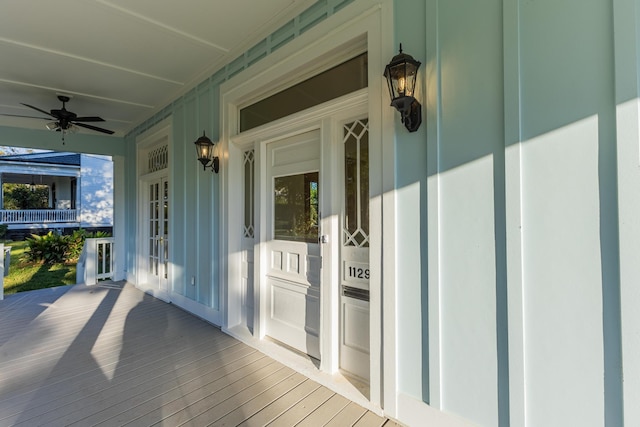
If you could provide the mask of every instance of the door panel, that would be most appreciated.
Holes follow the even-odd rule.
[[[147,217],[149,234],[148,237],[148,245],[146,249],[148,262],[147,269],[147,280],[148,284],[151,288],[165,292],[168,290],[168,264],[169,256],[168,225],[169,221],[168,190],[168,181],[165,177],[148,183],[148,208]]]
[[[318,241],[319,207],[320,131],[312,131],[267,144],[267,179],[270,184],[270,194],[268,200],[268,240],[266,245],[267,285],[267,303],[266,334],[300,351],[319,359],[320,291],[320,270],[321,266],[320,247]]]
[[[369,260],[369,167],[368,144],[368,120],[362,119],[347,123],[343,127],[343,161],[344,169],[341,265],[341,290],[340,301],[341,311],[340,368],[365,380],[369,379],[370,364],[369,337],[369,281],[370,277]]]

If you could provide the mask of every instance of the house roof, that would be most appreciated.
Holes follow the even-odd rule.
[[[20,163],[24,162],[60,165],[77,166],[81,166],[81,154],[76,153],[56,152],[47,152],[45,153],[34,153],[0,156],[0,161],[7,161]]]

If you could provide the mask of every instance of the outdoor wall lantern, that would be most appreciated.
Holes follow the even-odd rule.
[[[420,127],[422,119],[421,114],[421,104],[414,98],[417,73],[419,67],[421,63],[417,61],[411,56],[402,52],[402,46],[400,43],[399,53],[393,57],[390,63],[385,67],[384,76],[387,81],[391,98],[391,105],[397,109],[401,114],[401,120],[409,132],[415,132]]]
[[[203,135],[196,140],[195,142],[198,159],[201,163],[203,165],[203,169],[206,170],[209,165],[214,173],[219,173],[219,157],[214,153],[215,149],[215,144],[206,136],[203,130]]]

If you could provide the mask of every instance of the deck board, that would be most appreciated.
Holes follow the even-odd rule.
[[[267,425],[280,416],[290,408],[296,404],[301,400],[320,387],[317,383],[306,379],[305,381],[287,393],[279,397],[262,409],[249,417],[249,418],[238,424],[241,427],[258,427]],[[363,407],[363,412],[365,411]]]
[[[335,393],[334,395],[317,408],[297,425],[301,427],[314,427],[319,425],[323,425],[329,420],[335,417],[349,402],[347,399]]]
[[[333,392],[224,333],[215,327],[174,306],[155,299],[130,285],[108,282],[92,287],[80,285],[40,290],[7,296],[0,304],[0,426],[130,425],[245,426],[341,425],[378,426],[388,421]]]
[[[274,427],[280,427],[293,426],[299,423],[310,414],[335,394],[335,393],[323,387],[320,387],[290,408],[270,423],[267,425]]]
[[[337,414],[330,420],[326,424],[327,427],[336,427],[351,426],[359,420],[367,411],[360,406],[352,402],[347,405]]]

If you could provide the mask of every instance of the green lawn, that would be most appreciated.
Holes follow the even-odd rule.
[[[29,262],[24,254],[28,246],[26,241],[4,243],[7,246],[11,246],[11,258],[9,275],[4,278],[4,294],[8,295],[20,292],[72,284],[76,284],[76,261],[69,263],[48,265],[46,264]]]

